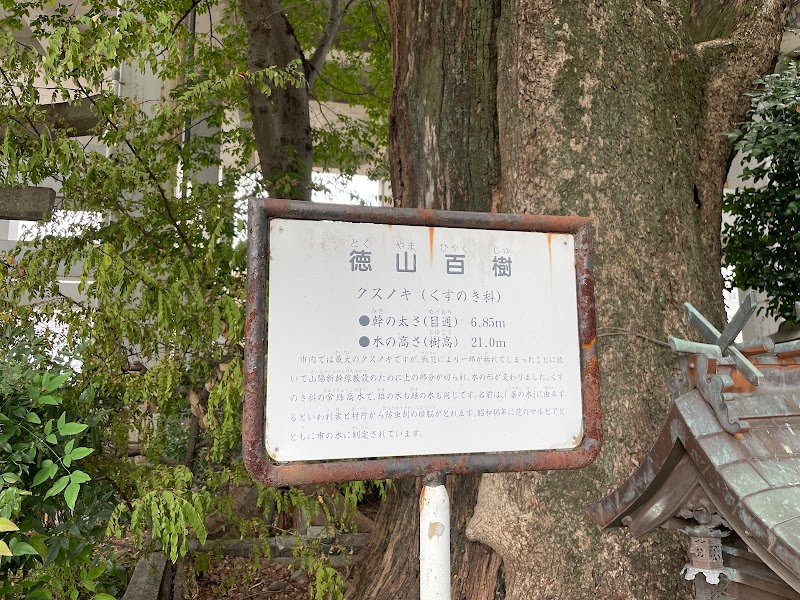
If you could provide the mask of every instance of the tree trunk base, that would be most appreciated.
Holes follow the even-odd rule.
[[[360,553],[349,581],[351,585],[345,596],[348,600],[419,600],[419,498],[421,482],[413,480],[398,480],[385,499],[378,513],[375,527],[368,543]],[[503,600],[504,594],[501,559],[490,547],[466,538],[466,526],[471,517],[477,497],[480,475],[448,476],[447,486],[451,502],[451,548],[452,600]]]

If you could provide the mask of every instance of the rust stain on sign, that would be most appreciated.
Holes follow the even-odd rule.
[[[429,248],[430,258],[431,264],[433,261],[434,244],[435,232],[435,227],[428,227],[429,239]]]

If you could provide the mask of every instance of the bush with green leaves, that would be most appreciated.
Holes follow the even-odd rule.
[[[744,164],[743,177],[749,181],[724,198],[723,207],[733,218],[723,229],[724,258],[727,265],[733,267],[732,284],[744,289],[750,288],[767,293],[769,312],[790,321],[796,321],[794,303],[800,299],[800,75],[797,62],[789,60],[781,71],[757,81],[760,89],[752,95],[749,121],[728,135],[736,141],[735,149],[742,153]]]
[[[68,347],[83,344],[81,370],[68,381],[75,390],[94,394],[96,409],[109,411],[90,458],[113,486],[118,507],[111,530],[143,542],[159,541],[172,558],[183,554],[190,534],[202,539],[205,503],[193,501],[211,479],[240,465],[245,261],[241,196],[265,194],[276,181],[257,172],[253,126],[260,116],[249,111],[248,97],[256,88],[266,95],[309,87],[301,59],[254,68],[247,64],[248,34],[238,2],[175,0],[86,0],[78,10],[46,0],[0,0],[0,124],[0,185],[49,185],[56,181],[62,203],[51,221],[0,257],[0,313],[30,325],[59,324]],[[337,34],[337,50],[322,68],[311,96],[364,105],[370,119],[333,121],[314,131],[314,159],[351,175],[367,160],[372,176],[386,175],[385,153],[390,80],[388,22],[384,5],[374,0],[347,3],[347,21]],[[315,0],[286,7],[306,55],[313,53],[328,21],[330,2]],[[67,124],[51,121],[46,105],[55,102],[87,108],[97,121],[85,137],[78,139]],[[73,481],[54,458],[59,470],[37,487],[67,484],[47,500],[71,498],[78,485],[77,511],[85,494],[79,475]],[[154,98],[132,97],[139,73],[163,82]],[[59,282],[68,273],[78,279],[78,293],[65,294]],[[20,43],[20,30],[40,44]],[[283,173],[287,187],[293,187],[294,173]],[[67,415],[62,424],[88,421]],[[220,169],[220,148],[227,157]],[[130,464],[133,456],[147,467]],[[189,27],[194,13],[199,27]]]
[[[0,336],[0,597],[54,598],[78,598],[82,593],[99,599],[112,597],[103,593],[102,579],[111,566],[97,551],[95,544],[110,513],[112,494],[92,481],[91,476],[79,466],[94,450],[87,444],[89,427],[97,424],[105,414],[92,410],[91,387],[75,399],[68,384],[72,374],[65,358],[48,359],[46,343],[30,329],[22,330],[6,324]],[[80,403],[88,408],[89,420],[81,422],[78,416]]]
[[[210,503],[209,493],[195,488],[191,471],[185,467],[169,468],[161,467],[152,472],[143,482],[136,499],[130,505],[120,504],[114,511],[108,525],[108,534],[118,536],[129,530],[134,533],[138,545],[142,546],[145,532],[149,534],[150,541],[157,543],[162,551],[174,562],[187,554],[191,537],[196,536],[201,545],[206,541],[206,529],[203,520]]]

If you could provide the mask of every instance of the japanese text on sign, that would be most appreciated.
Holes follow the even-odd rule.
[[[266,445],[272,459],[284,461],[538,450],[576,447],[582,440],[582,409],[573,235],[275,219],[270,222],[270,275]]]

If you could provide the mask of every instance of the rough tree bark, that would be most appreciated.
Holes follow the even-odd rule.
[[[393,88],[390,118],[390,146],[393,193],[397,205],[458,210],[488,211],[497,192],[500,173],[496,100],[496,23],[500,0],[477,2],[403,3],[403,7],[390,2],[390,22],[393,40]],[[418,596],[419,526],[418,499],[420,487],[409,482],[399,483],[382,505],[370,540],[360,555],[366,558],[355,567],[347,598],[385,600]],[[493,600],[502,582],[500,557],[487,546],[465,539],[466,525],[472,515],[480,478],[474,475],[448,478],[448,489],[453,502],[451,518],[451,570],[453,577],[453,598],[460,600]],[[425,68],[422,63],[437,65],[434,69]],[[379,566],[374,557],[382,557]],[[398,9],[408,11],[399,16]]]
[[[625,532],[600,535],[584,514],[584,506],[599,498],[632,472],[651,444],[668,405],[667,385],[675,360],[657,341],[671,334],[689,335],[680,306],[688,299],[720,326],[724,319],[720,265],[720,200],[731,149],[721,134],[744,115],[749,82],[773,66],[782,30],[782,1],[768,0],[746,4],[735,0],[591,0],[585,3],[550,0],[500,0],[489,9],[484,1],[389,0],[395,63],[390,149],[394,192],[402,205],[548,214],[578,214],[592,217],[605,447],[597,463],[581,471],[483,476],[467,536],[492,548],[503,560],[505,599],[659,599],[688,597],[678,572],[684,560],[683,541],[665,533],[637,542]],[[403,523],[379,516],[377,527],[388,526],[382,555],[364,551],[348,598],[418,598],[415,571],[408,563],[416,542],[416,490],[404,488],[385,507],[386,514],[404,517]],[[497,145],[497,171],[473,169],[471,162]],[[484,568],[497,557],[487,552],[468,568],[496,579],[497,570]],[[496,87],[470,89],[473,68]],[[467,495],[454,498],[454,512],[470,512]],[[465,48],[483,48],[474,64]],[[495,118],[497,137],[485,126]],[[495,597],[459,594],[453,599]]]
[[[286,8],[277,0],[239,0],[249,39],[247,63],[251,73],[270,67],[285,68],[293,61],[299,61],[306,84],[299,86],[270,86],[271,92],[268,96],[255,84],[248,85],[248,98],[261,171],[270,196],[293,199],[311,200],[312,137],[309,108],[309,89],[318,75],[352,1],[341,7],[338,0],[329,0],[329,18],[312,55],[306,58],[286,14]]]

